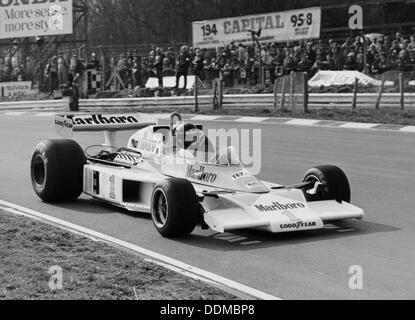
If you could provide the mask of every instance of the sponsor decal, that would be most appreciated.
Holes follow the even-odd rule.
[[[280,225],[280,228],[284,230],[285,229],[296,230],[308,228],[313,228],[317,227],[317,223],[315,222],[308,222],[298,221],[298,222],[283,224]]]
[[[141,151],[145,151],[153,153],[156,153],[157,145],[158,145],[157,142],[153,141],[144,140],[140,139],[139,140],[133,139],[131,141],[132,146],[136,149],[140,150]]]
[[[121,116],[109,115],[111,116],[95,115],[87,116],[83,115],[85,116],[74,116],[73,121],[74,124],[79,126],[82,125],[102,125],[125,124],[131,124],[138,123],[139,121],[136,117],[132,116]]]
[[[254,205],[254,206],[258,211],[263,212],[269,212],[282,211],[289,210],[302,209],[306,207],[302,202],[287,204],[282,204],[278,202],[274,202],[270,205]]]
[[[67,119],[56,119],[55,121],[55,125],[63,128],[67,128],[72,129],[73,127],[72,123],[68,121],[65,120]]]
[[[186,177],[191,179],[200,181],[208,183],[214,183],[217,179],[217,174],[206,172],[206,168],[203,166],[199,166],[201,167],[197,169],[194,165],[189,165],[186,172]]]
[[[243,169],[241,170],[240,170],[232,174],[232,178],[235,180],[238,180],[242,178],[250,176],[249,172],[247,170]]]

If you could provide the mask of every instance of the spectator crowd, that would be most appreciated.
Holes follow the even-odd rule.
[[[366,49],[363,37],[349,38],[344,41],[332,40],[315,40],[295,42],[262,44],[260,48],[258,45],[246,45],[234,43],[214,50],[208,50],[183,46],[177,53],[172,46],[166,49],[153,47],[148,55],[142,56],[136,51],[123,54],[106,62],[112,68],[107,68],[105,79],[109,79],[115,69],[125,88],[143,87],[150,77],[158,78],[159,86],[164,87],[163,78],[167,76],[176,76],[176,87],[178,87],[180,77],[184,79],[184,87],[186,87],[187,75],[196,75],[203,81],[209,81],[222,76],[226,87],[238,85],[254,85],[261,82],[261,77],[268,83],[273,83],[277,77],[289,74],[293,71],[307,72],[311,77],[320,70],[356,70],[370,74],[381,74],[389,70],[415,73],[415,36],[404,37],[400,32],[392,36],[377,35],[366,39]],[[102,72],[101,61],[94,52],[88,62],[75,49],[71,56],[61,53],[49,59],[44,67],[39,65],[35,71],[35,81],[44,84],[45,90],[52,93],[56,90],[78,85],[83,71],[92,68]],[[28,80],[24,65],[14,66],[7,59],[0,65],[0,82],[19,81]]]
[[[143,86],[149,77],[157,77],[159,81],[159,86],[163,87],[163,76],[177,76],[176,87],[179,78],[191,74],[197,75],[202,81],[215,79],[221,75],[228,86],[259,83],[261,75],[260,68],[264,68],[264,79],[270,83],[274,82],[277,77],[289,74],[293,71],[307,72],[311,77],[320,70],[355,70],[372,74],[381,74],[390,70],[396,70],[404,72],[415,72],[415,36],[405,37],[398,33],[393,36],[382,36],[366,38],[366,51],[363,38],[359,36],[354,39],[349,38],[342,42],[331,39],[327,41],[321,40],[315,40],[295,42],[263,44],[261,48],[234,43],[217,49],[213,51],[183,46],[177,55],[172,47],[165,50],[154,47],[148,56],[142,57],[130,53],[121,55],[118,60],[112,60],[126,87]]]

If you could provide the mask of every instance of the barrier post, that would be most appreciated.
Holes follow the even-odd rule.
[[[223,81],[221,76],[219,79],[219,110],[222,110],[223,106]]]
[[[352,105],[352,109],[355,110],[357,106],[357,102],[358,88],[359,81],[358,78],[355,78],[354,85],[353,98]]]
[[[401,110],[404,111],[405,109],[405,105],[404,88],[404,77],[403,73],[399,73],[399,82],[400,98],[400,102]]]
[[[293,110],[294,110],[294,74],[293,70],[290,74],[289,82],[290,88],[290,109]]]
[[[306,72],[304,72],[303,77],[303,85],[304,90],[303,95],[303,101],[304,111],[305,113],[309,113],[308,105],[309,101],[309,95],[308,78],[308,73]]]
[[[381,84],[377,98],[375,109],[378,110],[380,109],[380,105],[383,92],[385,83],[385,79],[384,74],[382,80]]]
[[[198,76],[195,77],[194,92],[194,96],[195,102],[194,100],[195,113],[198,113],[199,112],[198,97],[198,78],[199,80]]]
[[[274,95],[274,109],[277,110],[278,100],[278,82],[279,78],[278,77],[275,79],[273,91]]]
[[[214,79],[212,83],[213,85],[213,109],[216,110],[218,109],[219,102],[218,101],[218,84],[217,79]]]
[[[286,79],[283,75],[282,80],[282,90],[281,97],[282,95],[281,102],[281,110],[284,111],[285,109],[285,103],[286,87]]]

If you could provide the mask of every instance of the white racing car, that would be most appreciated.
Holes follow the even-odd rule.
[[[184,122],[179,114],[175,113],[170,117],[170,126],[159,125],[149,116],[141,114],[119,115],[106,115],[84,114],[57,116],[55,122],[56,130],[66,140],[50,140],[41,142],[36,148],[31,161],[31,180],[36,194],[45,202],[74,201],[83,193],[92,197],[135,212],[149,212],[160,235],[167,237],[177,237],[190,235],[198,224],[204,229],[209,228],[221,233],[238,229],[253,228],[275,233],[319,229],[327,222],[345,219],[363,219],[363,210],[350,204],[351,194],[347,177],[339,168],[332,166],[322,166],[311,169],[301,183],[287,186],[261,181],[251,174],[241,165],[232,146],[217,151],[203,132],[202,126]],[[84,151],[72,138],[73,132],[88,132],[105,131],[105,144],[101,146],[91,146]],[[116,133],[123,130],[138,130],[129,140],[126,148],[117,148]]]

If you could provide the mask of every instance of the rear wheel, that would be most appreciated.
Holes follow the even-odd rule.
[[[86,162],[86,157],[81,147],[74,140],[47,140],[38,144],[32,157],[31,166],[31,180],[34,191],[44,202],[56,202],[76,200],[82,193],[83,189],[83,169]]]
[[[184,179],[170,178],[172,179],[167,179],[157,184],[153,192],[152,199],[152,220],[158,232],[163,236],[167,238],[180,237],[186,236],[192,233],[195,228],[198,221],[198,213],[200,209],[200,205],[195,191],[191,183]]]
[[[351,199],[351,193],[350,184],[346,175],[342,170],[337,167],[333,166],[318,166],[308,171],[305,176],[304,182],[309,182],[320,183],[321,185],[317,190],[316,194],[312,195],[305,191],[307,201],[314,201],[335,200],[339,202],[346,202],[350,203]]]

